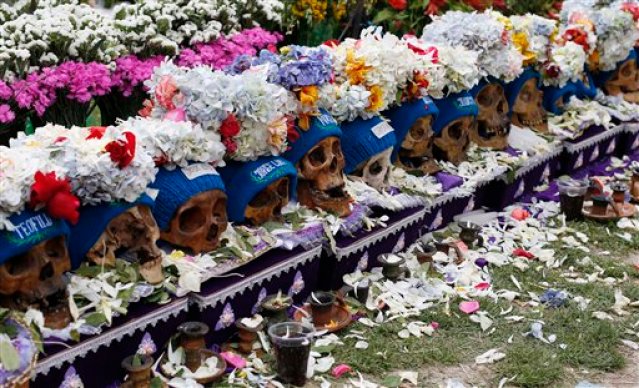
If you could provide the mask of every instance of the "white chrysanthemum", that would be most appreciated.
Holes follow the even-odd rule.
[[[623,12],[617,9],[609,8],[605,8],[591,12],[592,20],[594,24],[597,37],[597,48],[600,58],[599,65],[602,70],[607,71],[615,69],[618,62],[623,61],[634,47],[635,42],[639,39],[639,33],[636,28],[632,17],[629,13]]]
[[[175,106],[184,110],[189,120],[199,124],[206,130],[213,131],[219,139],[221,126],[229,115],[234,115],[240,126],[239,134],[230,136],[237,146],[237,151],[228,156],[237,160],[252,160],[265,155],[278,155],[287,149],[287,115],[295,112],[297,102],[292,93],[280,86],[267,81],[267,74],[259,67],[238,75],[231,75],[205,67],[198,67],[191,69],[178,68],[170,63],[166,63],[156,70],[151,80],[146,83],[156,104],[151,116],[161,118],[168,112],[157,102],[168,85],[174,86],[178,91],[173,98]]]
[[[519,15],[511,16],[510,20],[513,26],[513,34],[524,33],[527,40],[527,45],[526,50],[533,53],[535,57],[534,60],[537,63],[545,63],[548,59],[548,51],[551,44],[553,35],[557,33],[557,21],[549,19],[533,14],[528,14],[524,15]]]
[[[218,133],[211,131],[204,131],[200,125],[187,122],[178,122],[138,117],[134,117],[117,124],[120,131],[130,131],[136,135],[136,141],[151,155],[154,160],[165,162],[164,167],[171,168],[175,166],[185,167],[191,162],[213,163],[217,166],[224,166],[223,160],[225,148]]]
[[[64,176],[64,170],[54,165],[46,158],[42,154],[37,148],[21,147],[11,148],[0,146],[0,230],[6,229],[11,230],[14,228],[8,219],[13,215],[22,212],[30,199],[32,186],[35,181],[35,174],[39,171],[44,173],[55,172],[60,177]]]
[[[558,67],[559,71],[558,77],[554,78],[543,77],[543,81],[544,85],[561,87],[565,86],[567,82],[571,81],[575,82],[582,78],[586,56],[582,46],[572,42],[567,42],[563,45],[553,45],[551,51],[551,56],[552,60],[550,63]]]
[[[491,11],[480,13],[468,13],[456,11],[450,11],[434,19],[432,23],[424,28],[422,38],[433,43],[454,46],[462,46],[478,53],[478,64],[481,76],[486,77],[490,76],[508,81],[513,79],[513,73],[516,73],[515,77],[523,71],[521,61],[518,70],[514,70],[518,59],[523,60],[522,56],[518,58],[509,39],[505,39],[506,27],[499,19],[499,14]]]
[[[364,86],[358,85],[351,85],[347,82],[340,84],[326,84],[321,87],[320,92],[320,97],[319,106],[328,110],[337,122],[351,121],[360,116],[367,118],[373,116],[365,111],[369,104],[370,92]]]

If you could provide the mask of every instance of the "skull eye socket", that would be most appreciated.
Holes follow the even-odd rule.
[[[520,99],[525,102],[529,102],[531,100],[532,96],[531,91],[528,89],[530,88],[526,88],[522,90],[519,96]]]
[[[289,193],[289,183],[288,178],[285,178],[281,180],[281,181],[277,186],[277,190],[276,190],[278,194],[281,198],[287,198]]]
[[[620,72],[624,77],[628,77],[631,76],[633,70],[632,67],[633,67],[631,61],[629,61],[621,67]]]
[[[454,139],[460,139],[462,136],[464,129],[463,130],[463,125],[461,121],[457,121],[449,126],[448,129],[448,136]]]
[[[371,165],[369,169],[369,173],[374,176],[376,176],[380,174],[384,171],[384,168],[380,162],[380,160],[377,160]]]
[[[319,166],[325,163],[326,161],[326,156],[324,150],[320,147],[316,147],[309,153],[308,158],[311,165],[315,166]]]
[[[271,198],[272,196],[270,190],[266,189],[264,190],[263,190],[259,193],[250,201],[249,205],[252,207],[261,207],[265,206],[271,202]]]
[[[61,259],[66,258],[66,250],[64,245],[64,241],[63,237],[56,237],[58,238],[51,239],[45,242],[44,250],[46,255],[49,259]]]
[[[506,101],[502,99],[497,106],[497,112],[501,114],[505,114],[507,112],[508,108],[507,103]]]
[[[35,258],[25,252],[25,254],[18,256],[7,262],[3,265],[9,275],[14,276],[22,276],[28,274],[32,268],[36,266]]]
[[[198,209],[200,208],[192,207],[181,212],[179,218],[179,225],[180,229],[184,232],[193,232],[197,230],[204,225],[206,220],[204,214]]]
[[[482,91],[483,92],[479,93],[477,100],[478,104],[486,106],[487,105],[492,105],[493,102],[492,99],[491,93],[486,92]]]
[[[411,128],[410,133],[412,137],[416,139],[420,139],[424,137],[425,135],[425,131],[421,124],[419,123],[416,124],[418,125],[415,125]]]

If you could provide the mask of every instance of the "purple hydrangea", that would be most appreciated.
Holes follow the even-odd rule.
[[[306,86],[320,86],[330,81],[332,73],[332,61],[330,56],[326,50],[322,47],[316,47],[290,46],[290,51],[282,57],[282,63],[279,69],[277,83],[289,89]]]

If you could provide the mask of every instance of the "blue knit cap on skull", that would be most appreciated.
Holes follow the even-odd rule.
[[[527,68],[520,76],[511,82],[504,85],[504,87],[509,106],[510,114],[511,116],[518,96],[526,82],[532,79],[536,78],[539,83],[541,76],[538,72],[531,68]]]
[[[589,70],[584,70],[583,74],[584,80],[580,79],[574,84],[577,89],[577,94],[576,94],[579,99],[593,99],[597,94],[598,89],[596,84],[592,75]]]
[[[439,110],[433,100],[429,96],[424,98],[410,102],[406,102],[399,106],[396,106],[384,112],[382,115],[389,119],[391,125],[395,131],[396,143],[393,151],[392,160],[396,160],[402,143],[417,119],[428,116],[433,116],[433,123],[439,114]]]
[[[366,120],[359,118],[349,122],[342,123],[342,129],[343,133],[341,143],[342,150],[345,160],[345,164],[344,173],[349,174],[356,170],[357,167],[374,156],[390,148],[394,148],[397,142],[393,128],[384,120],[378,116],[375,116]]]
[[[435,100],[435,104],[439,110],[439,114],[433,124],[433,130],[435,135],[439,135],[446,126],[457,119],[467,116],[477,117],[479,109],[469,92],[461,92],[453,94],[441,99]]]
[[[342,132],[339,126],[335,120],[327,111],[322,109],[320,115],[311,117],[309,130],[303,130],[297,126],[296,130],[300,137],[296,140],[289,143],[289,148],[282,156],[295,165],[317,144],[326,138],[331,137],[342,137]]]
[[[86,255],[98,240],[111,221],[121,214],[138,205],[145,205],[152,209],[155,201],[147,194],[143,194],[134,202],[126,202],[122,201],[106,203],[102,203],[95,205],[85,205],[80,208],[80,215],[79,222],[71,228],[71,234],[69,242],[69,252],[73,269],[77,268],[84,260]]]
[[[14,231],[4,230],[0,231],[0,265],[12,258],[25,253],[37,245],[50,239],[60,236],[69,237],[69,228],[66,222],[62,220],[52,218],[42,211],[23,210],[21,213],[12,215],[8,220],[14,225]]]
[[[577,95],[577,84],[571,81],[562,87],[543,87],[543,105],[546,111],[550,112],[556,115],[561,115],[564,110],[557,105],[561,101],[564,105],[568,103],[570,97]]]
[[[204,163],[193,163],[186,167],[169,170],[165,168],[160,168],[155,180],[149,187],[157,190],[157,196],[155,199],[155,206],[153,210],[153,215],[160,229],[164,231],[168,229],[171,220],[179,208],[191,198],[203,192],[215,190],[225,191],[224,183],[215,168],[208,164]]]
[[[229,162],[225,167],[218,169],[226,187],[227,198],[227,211],[230,222],[244,222],[246,208],[254,197],[272,183],[283,177],[289,177],[289,194],[292,198],[296,192],[297,180],[297,173],[296,168],[290,161],[278,156],[265,156],[254,161],[242,162]]]
[[[623,64],[629,60],[633,60],[637,61],[637,54],[634,48],[624,60],[617,63],[616,69],[608,71],[602,71],[595,73],[593,71],[593,77],[595,81],[596,86],[603,89],[605,85],[613,76],[619,67]]]

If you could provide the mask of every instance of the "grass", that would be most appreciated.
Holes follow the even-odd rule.
[[[514,308],[510,314],[526,317],[522,322],[514,323],[505,320],[499,313],[512,305],[506,301],[480,300],[481,309],[494,319],[494,331],[482,332],[478,325],[457,310],[458,301],[451,301],[449,310],[440,304],[415,319],[425,322],[436,321],[441,325],[433,337],[401,339],[396,335],[403,323],[395,322],[370,329],[355,324],[350,330],[363,331],[369,346],[366,351],[354,350],[355,339],[345,339],[345,346],[336,347],[332,353],[338,363],[345,363],[357,370],[381,381],[389,372],[397,370],[418,370],[426,366],[439,365],[443,367],[474,362],[475,357],[492,348],[498,348],[507,355],[504,359],[491,366],[496,386],[501,378],[512,379],[511,384],[524,387],[537,387],[571,385],[575,376],[568,373],[568,369],[609,372],[625,367],[625,360],[619,349],[620,340],[624,335],[624,330],[639,319],[639,314],[633,312],[628,318],[619,318],[613,322],[598,320],[591,315],[595,311],[608,312],[614,301],[614,290],[619,287],[630,300],[639,300],[639,286],[633,280],[614,286],[601,282],[575,284],[560,276],[572,266],[584,276],[594,272],[599,267],[605,271],[603,277],[622,279],[626,273],[631,279],[639,277],[639,271],[621,259],[639,250],[639,234],[634,233],[631,241],[626,241],[614,235],[623,232],[614,225],[604,225],[585,222],[575,222],[568,225],[590,237],[591,253],[563,247],[560,241],[551,244],[558,257],[567,257],[564,265],[557,269],[547,269],[534,262],[525,272],[511,266],[491,269],[494,289],[517,290],[510,277],[515,276],[522,286],[525,294],[530,290],[540,296],[546,288],[539,283],[546,282],[554,289],[564,290],[575,296],[581,296],[592,301],[583,312],[575,302],[557,309],[513,303]],[[536,320],[544,321],[543,335],[556,334],[557,340],[552,345],[521,334],[530,330],[530,324]],[[583,266],[578,264],[587,255],[593,264]]]

